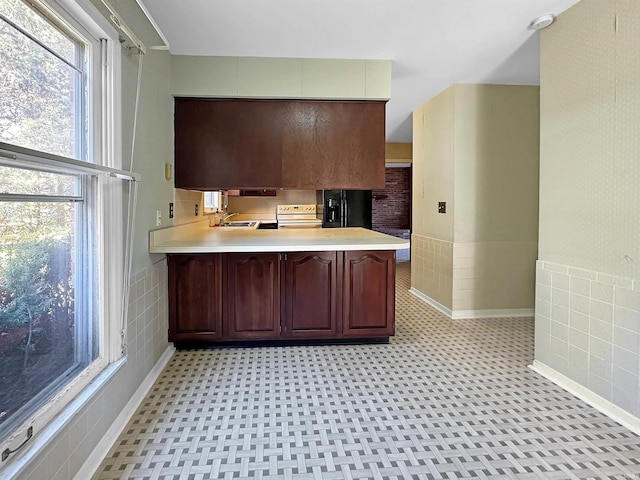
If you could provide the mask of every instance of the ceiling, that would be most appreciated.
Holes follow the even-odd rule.
[[[171,53],[185,55],[372,59],[392,59],[391,98],[387,105],[387,142],[411,142],[411,111],[453,83],[539,84],[539,36],[526,28],[532,19],[546,13],[559,14],[579,0],[264,0],[137,0],[169,44]]]

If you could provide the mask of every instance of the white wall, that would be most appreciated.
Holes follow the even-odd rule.
[[[640,416],[640,206],[640,62],[637,55],[640,42],[640,3],[635,0],[583,0],[557,18],[552,26],[541,32],[541,120],[539,256],[536,297],[536,360],[554,369],[635,416]]]

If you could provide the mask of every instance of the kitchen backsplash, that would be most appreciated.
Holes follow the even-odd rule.
[[[277,205],[284,204],[315,204],[316,200],[316,190],[278,190],[276,196],[264,197],[238,197],[230,196],[228,199],[228,213],[236,212],[244,214],[249,214],[263,215],[267,214],[275,216]],[[198,191],[179,189],[175,189],[174,206],[174,225],[179,225],[196,221],[206,218],[203,214],[203,196],[202,192]],[[195,215],[195,205],[198,204],[198,216]]]
[[[278,190],[275,197],[229,197],[228,212],[238,212],[244,214],[272,214],[275,216],[277,205],[284,204],[288,205],[293,204],[315,204],[316,200],[316,190]]]
[[[199,191],[175,189],[174,200],[174,225],[179,225],[196,221],[204,218],[202,214],[203,197],[203,193]],[[195,205],[198,204],[198,216],[195,216]]]

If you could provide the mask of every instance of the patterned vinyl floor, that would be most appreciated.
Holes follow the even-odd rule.
[[[250,478],[281,479],[412,479],[640,479],[640,438],[527,368],[533,358],[533,319],[450,320],[407,293],[409,286],[409,263],[398,264],[397,334],[388,345],[284,347],[177,352],[96,473],[96,479],[212,479]]]

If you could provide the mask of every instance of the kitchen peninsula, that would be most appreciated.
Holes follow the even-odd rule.
[[[241,342],[321,340],[325,341],[386,340],[395,333],[395,250],[409,247],[409,241],[361,228],[264,230],[227,227],[209,228],[207,220],[150,232],[150,253],[167,253],[169,268],[169,339],[177,344],[191,342],[232,344]]]

